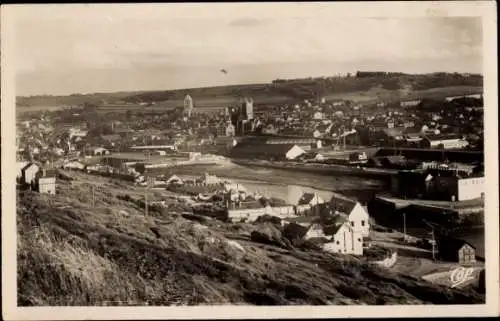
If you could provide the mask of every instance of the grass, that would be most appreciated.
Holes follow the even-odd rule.
[[[28,192],[21,194],[18,206],[18,302],[20,306],[155,305],[242,304],[264,305],[289,304],[366,304],[477,303],[484,302],[484,296],[471,289],[460,291],[437,286],[412,277],[378,269],[359,259],[328,254],[309,248],[284,247],[252,241],[249,236],[255,231],[265,231],[265,223],[249,223],[227,224],[211,220],[194,222],[180,216],[183,207],[172,202],[170,209],[152,208],[146,218],[136,200],[141,193],[139,188],[130,185],[127,191],[117,188],[111,179],[78,174],[79,184],[59,180],[58,195],[50,197]],[[97,192],[96,204],[92,204],[87,184],[94,179],[101,187]],[[272,232],[276,238],[280,238],[280,230]],[[118,195],[133,195],[127,199]]]

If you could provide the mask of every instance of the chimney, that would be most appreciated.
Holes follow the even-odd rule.
[[[42,177],[46,177],[46,169],[43,169],[42,172]]]

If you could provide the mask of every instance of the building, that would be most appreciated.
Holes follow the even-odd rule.
[[[401,101],[400,104],[401,107],[414,107],[420,104],[421,100],[409,100],[407,101]]]
[[[189,94],[185,96],[184,101],[184,106],[183,110],[184,114],[188,117],[191,117],[194,107],[194,105],[193,100]]]
[[[293,144],[243,144],[239,143],[231,149],[230,154],[232,157],[241,158],[254,158],[258,159],[279,160],[293,160],[306,153],[304,150],[298,146]]]
[[[328,223],[322,221],[316,217],[305,217],[301,216],[294,218],[285,219],[286,223],[283,234],[288,238],[293,239],[300,239],[316,241],[321,244],[325,252],[358,255],[363,255],[363,237],[360,233],[355,231],[346,219],[339,215],[335,215]]]
[[[327,252],[357,255],[363,255],[363,238],[362,234],[358,232],[346,221],[339,220],[335,225],[324,228],[324,232],[326,236],[331,236],[331,240],[323,245],[323,250]]]
[[[365,151],[361,152],[354,152],[349,154],[349,163],[354,164],[364,164],[368,162],[368,157]]]
[[[254,119],[253,104],[253,100],[252,98],[244,97],[241,103],[241,109],[242,115],[244,120],[252,120]]]
[[[444,261],[456,262],[460,264],[472,264],[476,263],[475,247],[469,243],[462,240],[449,237],[443,237],[437,239],[437,245],[439,258]]]
[[[68,161],[70,162],[65,162],[62,166],[63,169],[76,170],[84,170],[86,165],[78,161]]]
[[[348,217],[348,221],[350,222],[351,226],[356,233],[360,233],[364,237],[368,237],[370,234],[370,225],[368,212],[365,209],[359,202],[355,201],[345,198],[339,196],[333,195],[329,203],[330,210],[332,215],[338,214],[342,214]]]
[[[300,199],[298,200],[296,208],[297,209],[297,213],[300,214],[304,213],[312,209],[317,205],[325,203],[325,202],[318,194],[314,193],[304,193]]]
[[[463,140],[460,136],[456,135],[430,135],[425,137],[424,146],[429,148],[446,149],[461,149],[466,147],[470,144],[465,140]]]
[[[475,176],[471,177],[465,177],[457,176],[457,186],[455,199],[459,201],[472,200],[470,199],[484,198],[485,192],[485,181],[484,176],[480,177]]]
[[[23,175],[22,173],[23,169],[30,163],[27,161],[20,161],[22,162],[17,162],[17,171],[16,180],[17,178],[18,182],[22,183],[24,182],[21,182]]]
[[[228,122],[227,126],[225,128],[225,136],[230,137],[234,137],[236,133],[235,126],[230,122]]]
[[[31,185],[35,183],[36,175],[39,172],[40,168],[37,164],[31,163],[27,163],[21,170],[21,183],[27,185]]]
[[[55,195],[56,193],[56,172],[54,171],[48,171],[44,169],[37,175],[36,184],[36,186],[39,193],[44,194],[48,194]]]

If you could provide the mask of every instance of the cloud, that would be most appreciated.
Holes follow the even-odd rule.
[[[101,77],[109,80],[102,86],[110,86],[111,79],[119,85],[132,86],[132,82],[104,75],[105,71],[128,70],[128,75],[143,74],[142,70],[166,70],[180,74],[174,77],[184,84],[189,80],[196,87],[196,81],[205,83],[209,80],[198,80],[193,70],[215,70],[228,66],[251,66],[272,79],[297,74],[303,75],[308,67],[312,71],[324,71],[324,75],[335,74],[337,66],[351,65],[353,69],[368,62],[373,65],[389,68],[391,64],[405,67],[404,62],[411,61],[415,66],[405,66],[409,69],[423,69],[430,65],[440,68],[436,61],[446,59],[451,62],[443,65],[451,69],[453,61],[457,70],[465,66],[476,66],[482,55],[482,33],[480,20],[472,18],[348,18],[330,18],[326,16],[307,18],[294,16],[270,18],[233,16],[201,18],[175,16],[161,10],[152,10],[140,15],[120,10],[94,14],[88,9],[87,14],[73,15],[51,14],[50,11],[18,21],[16,29],[16,66],[19,74],[38,74],[31,79],[44,79],[39,75],[49,74],[51,80],[47,83],[59,86],[71,86],[69,81],[57,81],[57,75],[66,80],[71,73],[76,88],[82,87],[84,82],[76,87],[76,80],[89,74],[81,70],[92,70],[101,72]],[[252,82],[264,78],[249,69],[244,69],[237,81]],[[141,85],[146,88],[156,84],[161,87],[161,73],[156,73],[157,81],[142,77]],[[184,70],[189,70],[190,77],[179,76]],[[23,82],[35,82],[28,77],[23,77]],[[290,67],[270,68],[274,65]],[[477,62],[468,63],[469,59]]]

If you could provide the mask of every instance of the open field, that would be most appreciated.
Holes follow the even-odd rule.
[[[106,178],[99,178],[81,173],[69,173],[75,180],[69,181],[59,178],[58,193],[55,197],[30,192],[20,193],[17,218],[18,238],[18,302],[21,306],[44,305],[138,305],[248,304],[255,305],[299,304],[327,305],[338,304],[415,304],[430,303],[439,304],[484,302],[484,296],[472,289],[456,290],[434,285],[413,277],[373,267],[363,259],[329,254],[292,244],[283,239],[279,227],[269,223],[243,224],[229,224],[203,219],[194,222],[181,216],[187,210],[183,203],[170,199],[167,209],[152,208],[146,217],[138,201],[144,189]],[[268,244],[254,242],[250,236],[254,230],[265,231],[273,236]],[[96,190],[94,203],[89,189],[92,184]]]
[[[396,90],[374,89],[367,91],[362,91],[330,94],[325,96],[327,99],[336,100],[350,100],[361,103],[366,102],[402,100],[423,99],[425,98],[430,99],[443,99],[448,96],[455,96],[482,93],[483,89],[482,87],[472,86],[453,86],[451,87],[445,87],[405,92]]]

